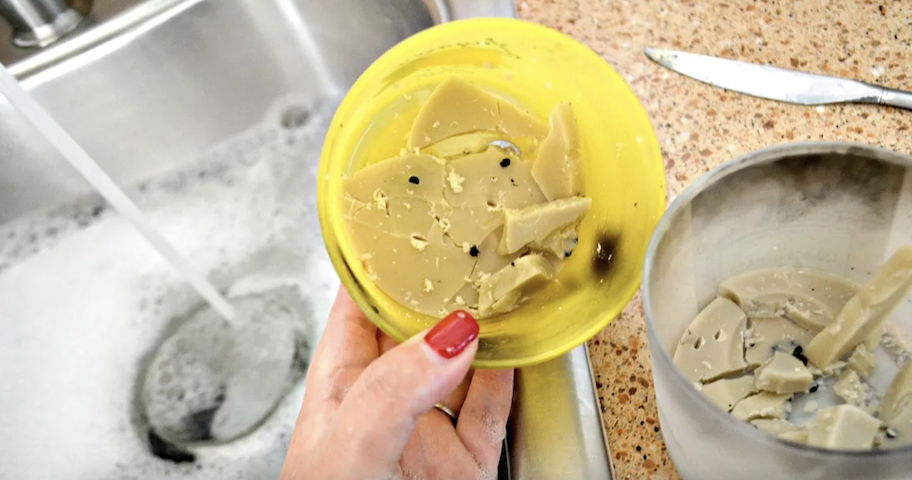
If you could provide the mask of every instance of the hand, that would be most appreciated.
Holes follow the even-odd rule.
[[[303,479],[376,480],[398,479],[445,480],[495,480],[512,399],[513,370],[479,370],[469,377],[470,366],[478,347],[478,324],[467,312],[454,312],[429,331],[420,334],[399,345],[372,325],[345,291],[340,289],[308,372],[305,397],[281,474],[281,480]],[[460,412],[455,427],[450,417],[433,406],[445,400],[451,409]]]

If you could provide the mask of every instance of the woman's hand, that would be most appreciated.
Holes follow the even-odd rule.
[[[477,370],[469,377],[470,366],[478,346],[476,321],[467,312],[454,312],[429,331],[418,335],[398,346],[370,323],[346,292],[341,288],[308,372],[305,396],[280,479],[385,480],[389,479],[454,480],[495,480],[512,399],[513,370]],[[433,406],[442,401],[459,416],[455,424],[448,415]]]

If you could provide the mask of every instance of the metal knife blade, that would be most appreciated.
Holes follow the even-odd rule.
[[[648,48],[644,53],[652,60],[667,68],[710,85],[761,98],[805,105],[816,105],[848,102],[886,104],[912,110],[912,93],[887,88],[855,80],[813,74],[765,65],[761,65],[715,57],[671,50]]]

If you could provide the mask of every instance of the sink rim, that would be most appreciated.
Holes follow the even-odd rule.
[[[141,0],[124,10],[76,35],[65,38],[25,58],[18,60],[7,66],[11,74],[19,80],[27,79],[61,62],[128,34],[137,35],[150,28],[178,15],[185,10],[208,0]],[[513,9],[513,4],[508,0],[490,1],[491,5],[483,6],[469,0],[422,0],[435,25],[448,22],[455,19],[452,11],[454,5],[463,5],[468,13],[477,8],[480,13],[486,13],[485,7],[493,11]]]

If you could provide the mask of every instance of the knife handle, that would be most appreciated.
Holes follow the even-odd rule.
[[[888,88],[884,87],[879,99],[878,103],[908,110],[912,110],[912,92]]]

